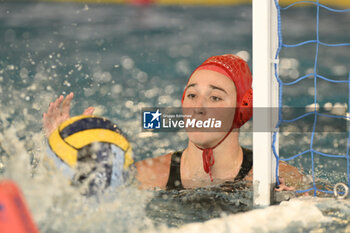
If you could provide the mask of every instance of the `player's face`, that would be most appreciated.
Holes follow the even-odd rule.
[[[206,148],[213,146],[225,135],[231,127],[233,122],[236,104],[236,88],[232,80],[220,73],[209,70],[199,70],[194,73],[186,87],[184,99],[182,107],[184,115],[190,115],[197,120],[207,121],[209,118],[222,121],[222,128],[218,130],[212,128],[208,129],[202,128],[198,130],[187,130],[189,138],[192,142],[198,146]]]

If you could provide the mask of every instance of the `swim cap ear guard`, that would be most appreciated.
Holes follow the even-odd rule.
[[[58,168],[71,179],[73,185],[79,187],[80,191],[83,195],[91,195],[100,192],[109,187],[117,187],[125,183],[128,179],[130,170],[130,166],[133,162],[131,145],[116,124],[104,118],[93,116],[86,116],[82,115],[71,118],[61,124],[50,136],[48,140],[48,154],[53,160]]]
[[[238,108],[236,108],[236,111],[238,111],[238,114],[236,114],[237,119],[235,119],[234,124],[234,128],[239,128],[251,119],[253,112],[252,108],[253,104],[253,90],[250,88],[245,94]]]

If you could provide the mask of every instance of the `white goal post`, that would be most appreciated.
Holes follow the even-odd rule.
[[[254,200],[254,205],[259,206],[269,206],[273,200],[273,192],[276,180],[275,175],[276,165],[275,158],[272,151],[272,139],[273,133],[270,127],[276,125],[278,118],[277,112],[272,109],[278,107],[278,83],[274,75],[275,54],[278,47],[277,18],[277,12],[274,0],[252,0],[253,34],[253,107],[253,176]],[[265,128],[264,132],[261,132],[261,128]],[[260,124],[266,124],[264,127]]]

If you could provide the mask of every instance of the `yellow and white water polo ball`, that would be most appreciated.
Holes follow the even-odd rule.
[[[125,182],[129,175],[130,166],[133,162],[131,145],[124,134],[116,124],[105,118],[94,116],[89,116],[81,115],[69,119],[62,123],[50,136],[48,142],[48,154],[54,161],[56,165],[60,169],[71,178],[74,184],[85,184],[88,194],[95,193],[110,186],[115,187],[122,185]]]

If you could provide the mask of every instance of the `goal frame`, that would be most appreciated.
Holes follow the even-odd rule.
[[[278,121],[278,111],[274,111],[278,106],[278,100],[279,86],[276,78],[274,75],[274,64],[279,61],[275,57],[278,46],[278,39],[277,10],[274,0],[252,0],[253,36],[253,44],[252,48],[253,52],[253,140],[253,172],[254,206],[267,206],[273,203],[274,195],[273,195],[276,182],[276,159],[273,153],[272,146],[273,130]],[[278,153],[278,134],[275,146]]]

